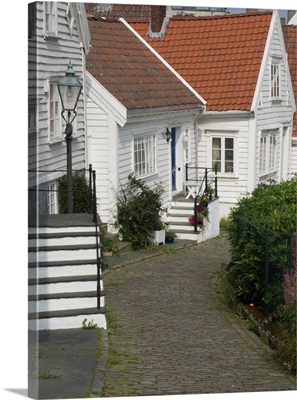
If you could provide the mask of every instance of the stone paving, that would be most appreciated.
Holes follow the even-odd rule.
[[[107,304],[113,322],[109,325],[110,333],[110,358],[103,386],[103,397],[216,393],[291,390],[296,390],[296,379],[284,369],[275,356],[275,352],[269,348],[253,333],[247,330],[245,323],[240,317],[235,316],[220,306],[215,294],[214,283],[217,271],[229,262],[229,252],[227,239],[220,237],[177,251],[173,254],[165,254],[117,268],[106,274],[104,278]]]

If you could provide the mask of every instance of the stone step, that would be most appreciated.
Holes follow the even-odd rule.
[[[58,311],[44,312],[39,314],[33,313],[29,316],[28,329],[35,331],[41,330],[62,329],[66,329],[81,328],[84,320],[87,319],[86,323],[91,322],[98,325],[96,326],[99,328],[107,329],[105,315],[107,310],[104,306],[99,310],[92,308],[64,311]]]
[[[63,265],[59,266],[49,265],[46,267],[32,268],[34,267],[28,269],[28,279],[36,279],[38,275],[38,279],[47,278],[71,277],[86,275],[97,275],[97,263],[92,264],[76,265],[73,264],[69,265]]]
[[[68,283],[66,284],[72,283],[76,283],[78,284],[86,282],[93,282],[97,280],[97,274],[94,274],[90,275],[69,276],[51,277],[46,277],[42,278],[36,277],[29,279],[29,287],[33,285],[37,285],[41,286],[44,285],[57,284]],[[100,273],[100,280],[102,280],[102,276]]]
[[[33,238],[28,240],[28,245],[29,251],[35,251],[37,250],[42,251],[43,248],[47,248],[51,249],[66,246],[80,246],[91,245],[96,246],[96,237],[87,235],[88,236],[64,236],[59,238],[55,237]]]
[[[170,230],[172,230],[176,232],[184,231],[189,232],[194,232],[194,228],[191,224],[187,223],[179,222],[172,222],[174,223],[170,223]]]
[[[186,215],[177,214],[173,216],[169,215],[167,219],[168,222],[171,223],[181,223],[188,224],[189,222],[189,217],[193,215],[193,212],[192,214]]]
[[[72,298],[70,299],[77,298],[84,298],[97,297],[97,291],[93,290],[93,291],[82,292],[78,292],[58,293],[54,293],[36,294],[32,294],[28,296],[28,301],[36,302],[41,300],[58,299],[65,299]],[[105,295],[103,289],[100,293],[102,297]]]
[[[77,250],[77,246],[75,250],[66,250],[48,251],[30,252],[28,254],[28,260],[29,264],[38,261],[38,263],[46,262],[48,263],[57,261],[58,262],[68,262],[72,260],[96,260],[96,249],[87,249]]]
[[[97,305],[97,296],[93,297],[81,297],[77,298],[75,297],[71,298],[67,298],[63,297],[56,299],[50,299],[34,301],[29,301],[28,305],[29,319],[31,314],[33,313],[37,314],[37,312],[42,315],[42,313],[54,311],[65,311],[84,309],[90,308],[96,309]],[[104,297],[101,297],[100,302],[100,306],[104,308],[105,304]],[[31,315],[31,318],[37,318],[35,317]]]
[[[28,295],[35,295],[37,296],[47,294],[71,293],[82,292],[93,292],[97,287],[97,281],[95,278],[93,281],[77,282],[79,281],[71,282],[63,282],[46,284],[36,285],[30,285],[28,289]],[[104,290],[103,284],[103,280],[101,278],[100,283],[101,292]]]
[[[177,239],[186,240],[190,240],[196,242],[197,242],[199,238],[199,233],[194,233],[180,232],[176,232],[176,237]]]

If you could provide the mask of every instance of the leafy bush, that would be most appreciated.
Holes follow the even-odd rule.
[[[162,204],[162,195],[164,191],[161,184],[156,184],[153,188],[149,188],[143,181],[136,179],[131,173],[128,178],[128,183],[124,186],[122,186],[117,196],[117,211],[116,226],[122,235],[124,240],[130,242],[133,248],[144,248],[149,244],[151,236],[153,232],[165,228],[161,218]]]
[[[89,213],[89,186],[84,174],[80,172],[75,172],[73,175],[73,213]],[[59,213],[64,214],[62,213],[67,213],[67,195],[68,197],[67,188],[67,174],[58,179],[58,193]]]
[[[290,241],[290,231],[296,229],[297,205],[296,201],[297,189],[297,175],[290,180],[279,183],[262,184],[257,187],[250,197],[240,200],[237,206],[231,209],[229,217],[230,223],[228,229],[231,246],[231,253],[233,261],[229,274],[229,278],[241,300],[245,302],[251,302],[263,304],[271,312],[275,311],[284,301],[284,295],[282,287],[284,269],[288,268]],[[266,231],[269,236],[269,283],[268,290],[265,290],[265,259]],[[267,232],[264,227],[268,227]]]

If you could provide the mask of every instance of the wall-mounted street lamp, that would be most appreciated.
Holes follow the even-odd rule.
[[[167,127],[165,134],[165,136],[167,143],[170,141],[171,137],[171,132]]]
[[[82,89],[82,85],[78,79],[74,76],[75,74],[71,62],[69,62],[65,75],[57,84],[60,97],[62,105],[62,111],[61,115],[66,123],[65,136],[67,147],[67,213],[73,213],[73,200],[72,177],[72,136],[73,130],[72,123],[75,118],[77,114],[75,110],[77,106],[78,100]],[[65,118],[66,112],[67,114]]]

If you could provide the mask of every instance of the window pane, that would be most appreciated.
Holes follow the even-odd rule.
[[[233,148],[234,144],[234,139],[232,138],[226,138],[225,141],[225,149],[233,149],[234,147]]]
[[[152,136],[147,136],[142,138],[134,139],[134,164],[135,176],[139,176],[151,173],[155,171],[155,135],[150,135]]]
[[[218,172],[221,172],[221,138],[213,138],[212,141],[212,163],[213,169],[215,164],[218,164]]]
[[[233,173],[234,171],[234,139],[232,138],[226,138],[225,141],[225,172],[228,173]]]

